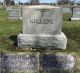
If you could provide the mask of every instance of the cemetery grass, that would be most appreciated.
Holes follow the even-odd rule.
[[[22,21],[19,20],[9,20],[9,19],[7,19],[7,16],[8,16],[7,12],[3,10],[0,10],[0,51],[4,51],[5,53],[6,51],[14,51],[15,50],[16,51],[16,49],[13,49],[16,48],[13,44],[14,44],[14,40],[16,40],[15,36],[16,37],[16,35],[18,35],[19,33],[22,33]],[[15,39],[13,40],[13,39]],[[13,41],[12,40],[13,40]]]
[[[8,14],[7,13],[6,11],[2,10],[0,10],[0,51],[14,51],[16,50],[16,46],[15,43],[14,43],[18,34],[22,33],[22,21],[20,20],[11,20],[7,19]],[[78,52],[79,54],[80,48],[80,21],[69,21],[69,20],[71,16],[71,14],[63,14],[63,23],[62,27],[63,25],[62,30],[64,32],[68,39],[67,49],[63,51],[72,52]],[[4,49],[1,49],[2,48]],[[13,50],[12,49],[13,47]]]
[[[8,15],[6,11],[2,10],[0,10],[0,51],[3,52],[19,52],[17,51],[22,52],[26,50],[20,50],[16,49],[16,43],[13,43],[16,41],[17,37],[18,34],[22,33],[22,21],[21,20],[17,20],[13,21],[14,20],[9,20],[7,19],[7,15]],[[71,14],[63,14],[63,20],[62,24],[63,22],[62,31],[64,32],[68,39],[67,49],[62,51],[62,50],[50,51],[53,52],[53,53],[58,52],[62,52],[63,54],[63,52],[75,54],[74,55],[76,59],[76,61],[75,72],[73,73],[80,73],[80,21],[69,21],[71,16]],[[45,50],[48,51],[50,52],[49,50]]]

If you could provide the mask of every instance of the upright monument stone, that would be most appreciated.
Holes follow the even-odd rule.
[[[51,49],[49,48],[54,49],[56,48],[61,49],[66,49],[67,39],[63,32],[62,31],[62,15],[61,10],[63,10],[59,7],[44,5],[36,5],[34,6],[28,6],[24,7],[23,12],[23,34],[19,34],[18,37],[18,47],[21,48],[30,48],[28,47],[33,48],[47,48]]]
[[[72,20],[80,20],[80,8],[73,8],[73,15],[71,19]]]

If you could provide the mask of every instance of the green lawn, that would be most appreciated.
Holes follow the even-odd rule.
[[[15,46],[13,46],[13,44],[14,42],[8,38],[13,35],[19,35],[17,34],[22,33],[22,21],[18,20],[13,21],[15,20],[11,20],[7,19],[7,12],[3,10],[0,10],[0,51],[14,51],[10,48],[15,48]],[[3,49],[2,50],[2,48],[3,48]]]
[[[67,49],[62,51],[63,50],[57,50],[59,51],[55,50],[57,51],[51,51],[54,52],[60,52],[73,53],[75,57],[76,61],[76,65],[74,66],[76,66],[75,71],[74,73],[80,73],[80,21],[69,21],[69,18],[72,16],[69,14],[63,14],[63,24],[62,31],[64,32],[68,39],[68,42]],[[12,44],[14,44],[14,40],[13,42],[9,37],[14,35],[18,35],[18,34],[22,33],[22,21],[18,20],[14,21],[13,20],[9,20],[7,19],[7,15],[6,11],[2,10],[0,10],[0,51],[5,52],[11,51],[9,52],[14,51],[14,52],[19,51],[23,51],[21,50],[17,50],[15,46]]]
[[[13,46],[13,44],[14,42],[9,38],[10,36],[15,35],[19,35],[17,34],[22,33],[22,21],[18,20],[15,20],[17,21],[7,19],[7,15],[6,11],[2,10],[0,10],[0,51],[16,51],[11,49],[11,48],[15,49],[17,47]],[[72,16],[69,14],[64,14],[63,17],[63,26],[62,31],[64,32],[68,39],[68,42],[67,49],[63,51],[73,52],[71,51],[75,52],[79,52],[80,48],[80,44],[79,46],[80,42],[80,21],[69,21],[69,18]]]
[[[62,16],[67,18],[66,21],[64,17],[63,20],[63,32],[64,32],[68,39],[68,41],[67,50],[70,51],[79,52],[80,50],[80,21],[68,21],[69,19],[70,18],[66,16],[71,16],[68,14],[64,14],[64,16]]]

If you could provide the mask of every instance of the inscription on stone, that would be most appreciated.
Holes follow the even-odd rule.
[[[30,23],[35,24],[53,24],[53,19],[30,19]]]
[[[52,72],[50,71],[58,70],[56,71],[61,70],[72,70],[74,66],[74,57],[70,55],[56,54],[43,54],[45,55],[41,55],[40,60],[41,70],[42,68],[43,73],[46,71],[48,73]]]
[[[48,9],[36,9],[38,13],[39,12],[40,13],[40,17],[42,18],[38,19],[31,19],[30,17],[30,23],[37,24],[53,24],[53,19],[47,18],[49,19],[47,19],[43,17],[47,14],[45,13],[51,10]]]
[[[6,71],[15,72],[37,72],[38,70],[38,61],[37,57],[33,54],[32,53],[30,54],[17,54],[13,53],[15,54],[4,54],[3,57],[3,61],[2,59],[3,64],[2,67],[3,69],[2,70],[6,72]]]
[[[43,5],[42,6],[40,5],[38,6],[30,6],[26,7],[26,5],[23,9],[23,34],[41,34],[48,35],[46,34],[51,35],[52,35],[56,33],[56,34],[61,33],[61,27],[60,29],[61,25],[61,16],[62,18],[60,10],[62,8],[50,6],[45,5],[47,6]]]

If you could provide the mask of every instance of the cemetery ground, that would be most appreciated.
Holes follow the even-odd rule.
[[[23,50],[16,49],[16,45],[18,44],[14,43],[16,41],[17,37],[18,34],[22,33],[22,21],[20,20],[11,20],[7,19],[7,12],[1,9],[0,12],[0,51],[3,52],[17,52],[18,51],[23,52],[24,51],[24,52],[28,50]],[[63,20],[62,24],[63,22],[62,29],[63,27],[63,32],[64,32],[68,39],[67,49],[62,51],[63,50],[55,50],[57,51],[54,50],[52,51],[53,53],[57,52],[61,52],[64,53],[62,52],[71,53],[74,55],[76,59],[75,58],[76,63],[75,68],[75,72],[73,73],[80,73],[80,21],[69,21],[69,20],[71,16],[71,14],[63,14]],[[50,50],[45,50],[48,51]]]

